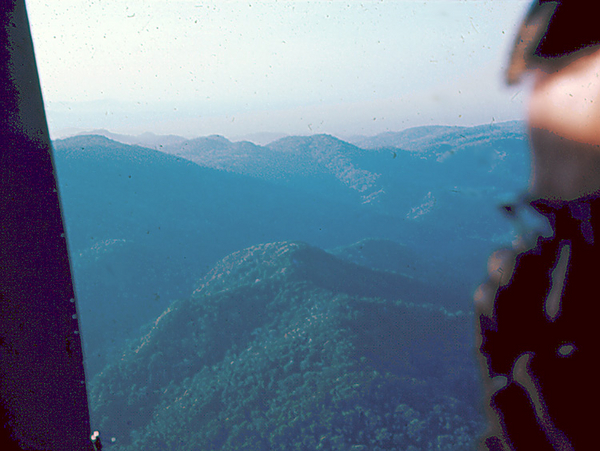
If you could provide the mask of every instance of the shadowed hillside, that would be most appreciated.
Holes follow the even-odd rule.
[[[469,449],[482,424],[475,407],[477,399],[475,368],[471,358],[470,315],[452,315],[436,306],[412,304],[420,300],[377,297],[382,288],[373,283],[374,277],[384,281],[393,274],[380,273],[346,263],[304,243],[284,242],[256,246],[233,254],[222,260],[199,282],[192,298],[174,302],[151,326],[142,338],[131,342],[122,356],[109,364],[90,384],[93,425],[107,437],[115,437],[115,450],[203,449],[256,450],[322,449],[327,450],[424,449],[437,445],[446,451]],[[327,262],[327,274],[319,272],[318,261]]]
[[[174,299],[188,296],[196,279],[227,254],[260,243],[296,239],[327,250],[369,238],[407,244],[407,253],[415,261],[399,274],[407,277],[401,291],[454,310],[470,310],[471,293],[484,276],[485,262],[491,250],[512,241],[514,234],[498,212],[499,199],[522,189],[527,174],[524,144],[513,123],[460,129],[441,127],[408,130],[402,133],[424,148],[417,152],[393,148],[362,149],[331,136],[287,137],[262,147],[247,142],[233,143],[220,136],[183,140],[177,137],[164,137],[164,151],[179,153],[179,157],[147,148],[119,143],[102,136],[79,136],[54,142],[55,157],[71,252],[90,375],[99,370],[108,354],[127,338],[135,337],[140,326],[158,315]],[[356,264],[391,271],[397,266],[381,245],[367,260],[380,260],[379,266],[348,258]]]
[[[56,164],[70,247],[88,360],[88,368],[92,373],[99,369],[95,360],[101,359],[110,346],[136,334],[139,327],[161,312],[171,300],[189,294],[195,277],[207,271],[214,262],[231,252],[265,240],[301,239],[322,246],[357,241],[368,230],[377,235],[388,235],[393,223],[389,218],[360,213],[360,205],[339,204],[317,197],[309,197],[294,188],[276,187],[266,181],[199,166],[187,160],[145,148],[121,144],[99,136],[80,136],[54,142]]]
[[[284,246],[279,243],[274,243],[252,247],[234,253],[222,260],[203,278],[199,287],[195,289],[193,296],[196,297],[228,290],[239,284],[252,284],[281,279],[291,282],[304,282],[308,281],[317,287],[330,291],[344,293],[349,295],[379,297],[387,299],[412,299],[426,290],[425,285],[407,276],[394,273],[377,271],[343,261],[317,248],[301,243],[289,243]]]

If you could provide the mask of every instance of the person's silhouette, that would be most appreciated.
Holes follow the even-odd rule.
[[[596,333],[600,328],[600,280],[596,279],[600,263],[600,32],[593,2],[581,0],[544,1],[536,0],[524,21],[515,44],[507,74],[508,84],[517,83],[524,74],[533,75],[533,87],[529,103],[528,120],[532,158],[531,183],[524,201],[505,210],[512,216],[518,216],[521,209],[529,209],[545,218],[551,227],[551,233],[531,240],[524,237],[511,249],[503,249],[493,254],[488,263],[489,279],[475,293],[479,348],[489,406],[490,428],[481,442],[481,448],[491,450],[590,450],[600,446],[596,422],[599,417],[600,397],[596,390],[598,343]]]

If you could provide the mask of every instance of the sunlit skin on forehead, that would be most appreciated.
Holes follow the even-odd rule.
[[[597,46],[594,51],[579,58],[557,72],[548,73],[538,70],[535,75],[536,79],[530,101],[529,116],[529,123],[532,128],[539,128],[548,130],[563,137],[579,142],[596,146],[600,146],[600,51]]]
[[[509,85],[517,84],[526,73],[533,77],[533,88],[530,96],[527,117],[532,153],[532,171],[530,183],[530,193],[536,197],[552,199],[572,200],[600,190],[600,46],[589,46],[577,51],[550,58],[536,55],[536,49],[550,22],[556,6],[552,1],[541,5],[522,26],[519,31],[506,73],[506,79]]]

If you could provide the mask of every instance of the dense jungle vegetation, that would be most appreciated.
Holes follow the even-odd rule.
[[[479,392],[471,345],[471,315],[450,313],[440,307],[356,294],[356,286],[324,287],[307,268],[319,266],[319,261],[328,260],[331,274],[351,268],[360,272],[359,266],[342,262],[320,250],[301,243],[272,243],[237,253],[223,260],[200,282],[192,298],[176,301],[150,326],[144,338],[130,342],[125,352],[95,377],[91,384],[94,427],[102,431],[104,442],[114,443],[114,450],[380,450],[463,450],[470,447],[483,427],[477,409]]]

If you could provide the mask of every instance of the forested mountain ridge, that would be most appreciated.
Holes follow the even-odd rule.
[[[201,154],[209,166],[217,161],[221,168],[201,166],[185,158],[148,148],[123,144],[100,136],[81,136],[54,141],[55,158],[73,266],[89,369],[92,375],[100,368],[109,348],[137,335],[140,326],[160,314],[172,299],[188,296],[196,280],[227,254],[261,243],[296,239],[324,249],[347,246],[369,237],[389,241],[392,246],[402,244],[415,260],[399,273],[409,277],[404,285],[423,297],[418,283],[429,285],[426,300],[457,310],[469,310],[472,291],[483,277],[486,257],[493,248],[512,240],[511,231],[497,211],[498,198],[525,186],[527,161],[524,142],[518,138],[514,123],[461,130],[461,134],[473,137],[471,146],[441,153],[436,136],[449,145],[460,138],[446,126],[432,130],[447,130],[441,135],[430,130],[408,130],[431,148],[420,153],[396,148],[362,149],[331,136],[287,137],[265,146],[232,142],[217,136],[180,141],[178,137],[163,137],[165,146],[202,143]]]
[[[512,233],[496,210],[500,198],[524,188],[527,175],[526,144],[512,123],[452,131],[445,127],[406,131],[414,137],[412,150],[395,147],[361,148],[330,136],[287,137],[265,146],[232,142],[218,136],[179,141],[176,136],[164,140],[165,146],[198,145],[192,153],[180,155],[119,143],[101,136],[80,136],[53,143],[75,278],[90,388],[94,427],[101,431],[107,446],[113,436],[116,450],[298,449],[315,450],[462,450],[470,448],[481,427],[477,370],[472,358],[472,315],[456,311],[470,311],[472,289],[484,277],[486,257],[494,246],[511,241]],[[200,154],[204,165],[189,161]]]
[[[135,136],[110,132],[109,130],[103,129],[95,129],[90,131],[80,132],[74,136],[87,136],[92,135],[103,136],[109,139],[125,144],[140,146],[156,150],[166,145],[179,143],[180,142],[186,141],[186,138],[175,135],[157,135],[151,132],[146,132]]]
[[[337,196],[352,198],[352,193],[366,202],[368,195],[378,190],[376,182],[379,175],[353,165],[352,157],[365,151],[329,135],[295,136],[282,138],[265,146],[259,146],[246,141],[232,142],[221,136],[213,135],[161,147],[161,151],[188,159],[202,166],[220,169],[282,184],[299,187],[328,197]],[[311,191],[311,180],[318,184]]]
[[[246,176],[199,166],[185,159],[146,148],[121,144],[100,136],[80,136],[54,142],[54,151],[75,279],[88,358],[88,368],[92,373],[99,369],[95,361],[103,358],[111,344],[136,336],[139,327],[159,314],[171,300],[188,294],[196,278],[205,272],[218,260],[229,253],[265,240],[301,239],[324,247],[333,242],[339,245],[360,239],[365,232],[389,236],[390,221],[377,215],[366,216],[358,211],[359,206],[336,203],[315,196],[311,197],[292,187],[274,186],[268,182]]]
[[[143,337],[130,343],[127,350],[93,379],[90,385],[93,425],[107,437],[116,437],[114,450],[205,450],[286,450],[290,449],[357,450],[427,449],[462,450],[469,448],[482,426],[477,410],[477,380],[471,354],[470,315],[452,315],[439,307],[413,304],[419,299],[377,298],[377,286],[371,282],[376,272],[327,256],[330,266],[337,266],[334,276],[354,282],[353,290],[335,283],[325,287],[318,271],[302,272],[303,263],[325,253],[302,243],[279,242],[256,246],[225,258],[201,280],[193,296],[173,303],[151,326]],[[359,271],[369,274],[365,277],[356,277]],[[301,274],[294,271],[297,262]]]
[[[479,125],[474,127],[456,126],[443,126],[439,125],[415,127],[398,132],[387,132],[368,137],[364,136],[356,136],[347,140],[353,144],[364,149],[391,148],[397,148],[419,153],[432,154],[444,147],[450,147],[457,151],[477,145],[492,143],[496,141],[509,139],[523,141],[527,141],[526,127],[523,121],[511,121],[505,122]]]
[[[362,203],[372,202],[377,195],[384,190],[378,180],[381,174],[362,168],[356,164],[354,159],[366,153],[364,150],[350,144],[332,136],[322,134],[305,137],[286,137],[270,143],[267,147],[281,154],[287,155],[292,154],[292,162],[295,155],[303,155],[308,157],[307,172],[314,166],[321,166],[343,185],[360,194]]]
[[[299,242],[282,242],[257,245],[229,255],[215,265],[197,284],[192,296],[196,297],[231,290],[239,284],[255,284],[284,279],[289,282],[299,283],[308,282],[319,288],[355,296],[366,296],[397,300],[427,297],[429,290],[427,285],[408,276],[395,273],[378,271],[341,260],[315,247]]]

